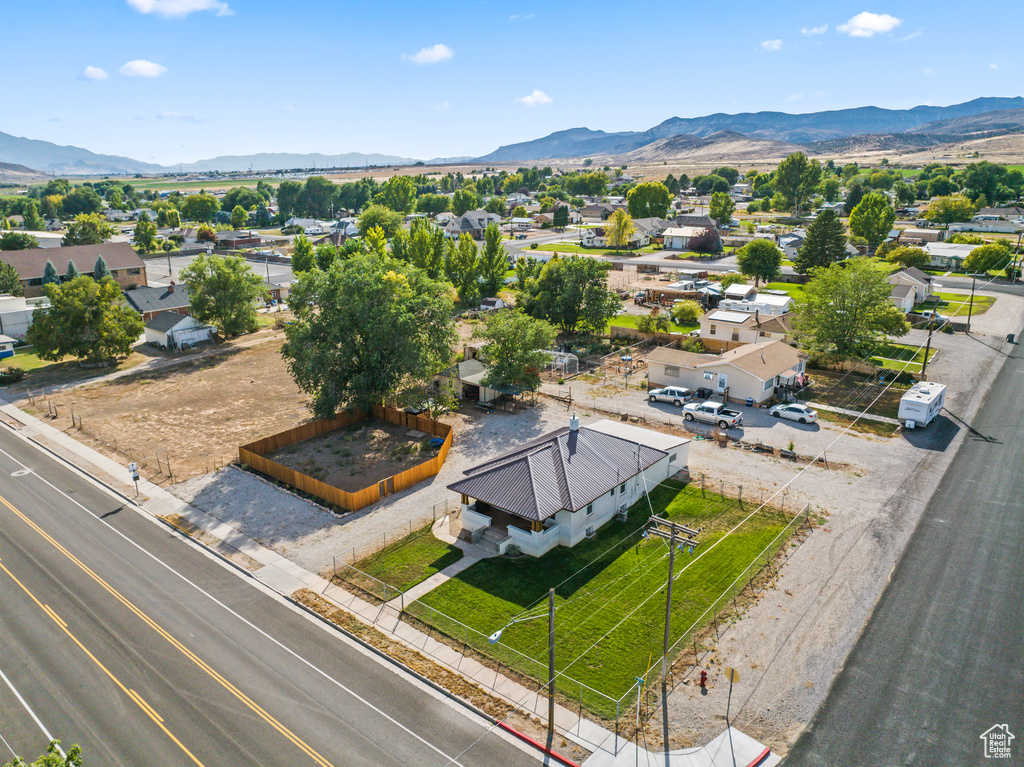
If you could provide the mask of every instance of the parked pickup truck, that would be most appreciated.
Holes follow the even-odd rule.
[[[742,426],[742,414],[738,411],[726,408],[725,404],[712,402],[702,402],[700,403],[691,403],[684,406],[683,413],[685,420],[690,421],[696,420],[714,424],[724,429]]]

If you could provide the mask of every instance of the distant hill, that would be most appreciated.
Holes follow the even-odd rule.
[[[583,128],[559,131],[542,138],[502,147],[477,159],[482,162],[506,162],[625,154],[649,145],[658,140],[683,135],[701,138],[723,131],[731,131],[753,138],[801,144],[866,134],[902,133],[932,124],[991,113],[1024,109],[1024,97],[1007,98],[982,98],[946,107],[919,106],[906,110],[890,110],[872,106],[804,114],[791,114],[779,112],[740,113],[735,115],[717,114],[695,118],[673,117],[646,131],[610,133]]]
[[[638,149],[617,157],[624,162],[653,162],[672,159],[677,160],[693,159],[702,162],[715,162],[719,160],[732,162],[780,159],[804,147],[791,143],[748,137],[731,130],[722,130],[705,137],[684,134],[657,140]]]
[[[335,168],[352,168],[368,166],[397,165],[408,165],[418,161],[410,158],[372,153],[368,154],[350,152],[342,154],[329,155],[317,153],[300,154],[296,153],[265,153],[237,156],[221,156],[169,168],[165,171],[176,170],[180,167],[184,172],[206,172],[211,171],[230,172],[254,170],[262,171],[288,169]]]
[[[159,173],[169,170],[158,165],[140,162],[126,157],[99,154],[74,146],[61,146],[50,142],[19,137],[0,132],[0,162],[24,165],[49,174],[73,175],[123,173]]]

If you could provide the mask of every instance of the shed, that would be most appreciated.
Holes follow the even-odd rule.
[[[144,331],[147,343],[154,343],[165,348],[181,348],[186,345],[192,345],[207,341],[212,341],[212,328],[201,324],[193,317],[189,315],[181,315],[174,312],[166,311],[156,315],[145,324]]]
[[[0,335],[0,359],[14,356],[14,346],[17,340],[5,335]]]

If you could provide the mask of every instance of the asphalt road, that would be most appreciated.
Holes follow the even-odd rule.
[[[487,723],[277,598],[41,453],[0,427],[0,679],[0,763],[10,760],[10,749],[31,760],[47,742],[44,728],[66,744],[81,744],[87,764],[102,765],[449,765],[533,764],[537,760],[489,729]]]
[[[973,423],[961,423],[952,413],[944,428],[966,428],[967,436],[941,481],[874,612],[818,713],[785,760],[788,767],[811,765],[968,765],[993,763],[984,756],[981,735],[994,725],[1005,723],[1016,736],[1011,757],[996,763],[1024,765],[1024,463],[1024,350],[1014,347]]]
[[[146,264],[147,278],[150,285],[161,286],[168,284],[171,279],[181,283],[180,271],[193,262],[196,256],[172,256],[150,256],[145,259]],[[256,257],[247,260],[254,273],[267,280],[269,273],[269,280],[274,283],[290,282],[295,279],[290,265],[265,261]]]

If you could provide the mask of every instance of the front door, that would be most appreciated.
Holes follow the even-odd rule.
[[[717,389],[718,393],[724,393],[727,387],[727,374],[723,373],[719,373],[717,381]]]

